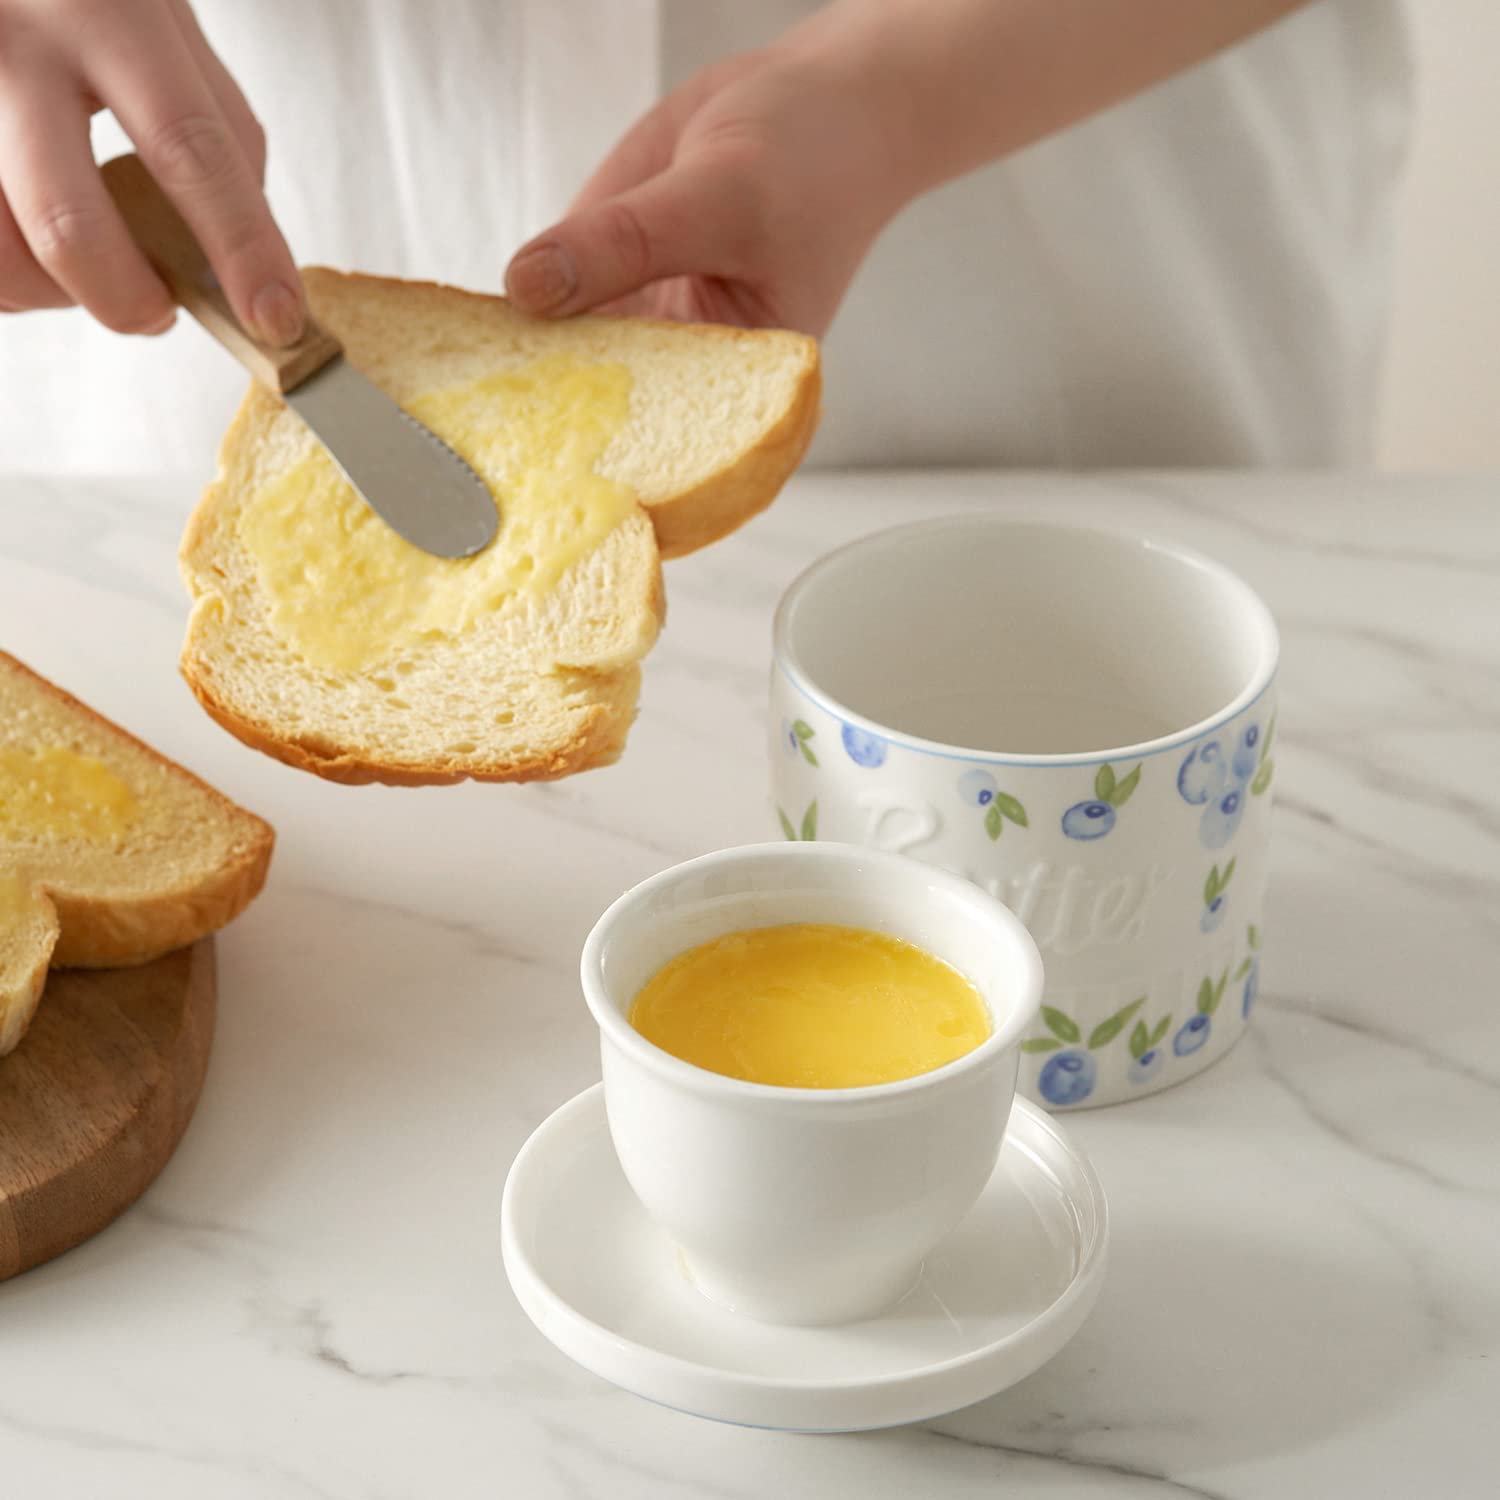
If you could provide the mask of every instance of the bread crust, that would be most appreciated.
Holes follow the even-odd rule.
[[[769,507],[803,459],[815,433],[821,413],[821,373],[814,345],[809,367],[790,408],[758,445],[741,456],[739,460],[679,496],[644,505],[653,524],[662,558],[668,560],[690,554],[730,534]]]
[[[16,1048],[24,1036],[36,1012],[42,996],[54,949],[56,930],[54,925],[28,955],[29,967],[12,986],[9,992],[0,989],[0,1059]]]

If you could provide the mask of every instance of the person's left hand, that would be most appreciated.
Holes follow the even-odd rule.
[[[780,46],[726,60],[693,77],[659,103],[629,131],[584,187],[566,219],[522,247],[506,270],[506,289],[513,301],[534,314],[565,315],[595,308],[752,327],[787,327],[822,336],[860,263],[880,229],[908,197],[887,136],[890,112],[882,112],[874,87],[837,59]]]

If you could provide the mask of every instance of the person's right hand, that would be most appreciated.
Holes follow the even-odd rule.
[[[90,148],[89,121],[95,110],[110,109],[199,240],[242,324],[268,342],[285,346],[301,334],[304,316],[300,279],[262,192],[265,137],[241,92],[204,39],[186,0],[0,0],[0,313],[81,304],[110,329],[130,333],[163,333],[176,316],[171,297],[131,238],[100,177]]]

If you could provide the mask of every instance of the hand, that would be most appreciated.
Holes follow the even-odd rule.
[[[907,200],[1087,117],[1266,27],[1305,0],[1012,0],[829,0],[767,50],[727,60],[689,80],[642,119],[607,158],[562,222],[521,249],[506,272],[511,298],[532,312],[563,316],[596,306],[753,326],[782,325],[822,335],[873,238]]]
[[[691,78],[635,124],[585,186],[566,219],[522,248],[507,269],[506,288],[515,303],[535,313],[565,315],[593,308],[740,325],[789,327],[822,336],[857,269],[879,230],[910,194],[885,142],[886,119],[872,81],[828,54],[786,45],[728,59]]]
[[[292,343],[303,329],[301,280],[260,189],[266,152],[263,133],[243,96],[202,35],[186,0],[0,0],[0,312],[81,304],[110,329],[155,334],[169,328],[176,314],[171,298],[131,238],[104,187],[90,150],[89,118],[98,109],[110,108],[201,243],[240,321],[273,345]]]

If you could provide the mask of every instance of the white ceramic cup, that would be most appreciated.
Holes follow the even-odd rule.
[[[1109,531],[980,515],[917,524],[872,535],[824,558],[793,583],[777,612],[770,712],[773,803],[785,838],[849,841],[912,855],[968,877],[1005,902],[1027,923],[1046,961],[1046,1004],[1023,1048],[1021,1090],[1055,1109],[1136,1098],[1189,1077],[1222,1055],[1245,1029],[1258,985],[1271,797],[1277,634],[1270,613],[1243,581],[1210,560],[1172,545]]]
[[[827,843],[736,847],[671,868],[629,891],[604,913],[584,946],[583,992],[599,1028],[608,1123],[623,1171],[649,1215],[675,1240],[700,1291],[737,1312],[771,1322],[809,1324],[853,1321],[880,1311],[914,1285],[922,1259],[969,1210],[994,1168],[1014,1095],[1020,1043],[1035,1022],[1042,986],[1041,958],[1024,928],[1003,906],[964,880],[898,856]],[[971,1052],[936,1070],[887,1084],[835,1090],[777,1087],[737,1080],[682,1062],[645,1039],[628,1023],[629,1006],[642,987],[671,957],[730,931],[795,922],[837,923],[890,933],[919,945],[959,970],[976,986],[991,1014],[993,1034]]]

